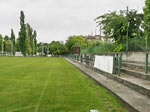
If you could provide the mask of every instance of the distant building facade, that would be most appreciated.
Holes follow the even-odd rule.
[[[104,41],[104,39],[105,41],[104,36],[97,35],[93,36],[91,35],[87,35],[89,36],[83,36],[88,39],[89,43],[92,44],[93,40],[99,40]]]

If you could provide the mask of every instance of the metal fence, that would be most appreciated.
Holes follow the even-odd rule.
[[[122,59],[123,55],[123,53],[121,52],[117,53],[107,53],[97,54],[100,55],[106,56],[110,55],[108,56],[113,56],[113,74],[116,74],[120,76],[121,72],[121,67],[122,69],[123,64],[122,64],[124,60]],[[82,64],[86,64],[86,65],[94,67],[92,66],[94,66],[95,56],[94,54],[72,54],[68,55],[68,58],[72,59],[74,61],[78,62]],[[145,68],[144,66],[145,70],[145,73],[148,73],[149,71],[149,55],[150,53],[146,52],[148,53],[145,53],[145,60],[144,64],[145,62]]]
[[[136,38],[132,38],[128,39],[128,42],[127,40],[123,40],[118,44],[114,43],[116,42],[109,43],[111,42],[106,43],[108,42],[104,42],[94,46],[90,46],[89,48],[83,49],[82,48],[81,53],[90,53],[95,54],[109,52],[124,52],[139,51],[150,51],[150,38],[138,37]],[[117,51],[116,49],[118,46],[118,49],[121,49]]]
[[[94,66],[95,56],[96,55],[86,54],[71,54],[67,56],[69,57],[68,58],[72,59],[74,61],[79,62],[79,63],[88,65],[93,67]],[[113,74],[118,74],[120,76],[122,64],[122,53],[113,53],[111,54],[113,57]],[[103,55],[108,55],[106,54],[100,54]]]

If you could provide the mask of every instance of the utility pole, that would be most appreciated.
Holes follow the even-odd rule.
[[[127,5],[127,29],[126,42],[126,51],[128,51],[128,35],[129,31],[128,33],[129,27],[129,23],[128,12],[129,10]]]
[[[100,38],[101,40],[101,35],[102,31],[101,33],[102,29],[102,26],[100,24]]]

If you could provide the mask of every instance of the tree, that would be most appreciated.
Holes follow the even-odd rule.
[[[103,32],[107,38],[112,38],[115,43],[116,43],[116,45],[117,49],[119,45],[121,47],[123,48],[121,44],[123,43],[127,43],[128,42],[128,38],[134,38],[139,37],[139,33],[141,37],[142,34],[143,36],[143,29],[141,27],[143,23],[143,17],[144,15],[139,13],[138,14],[136,10],[130,10],[129,12],[125,10],[120,10],[120,13],[114,12],[107,13],[101,16],[100,16],[95,19],[99,26],[102,26],[102,28],[104,32]]]
[[[102,26],[103,31],[104,29],[104,34],[108,36],[109,38],[113,38],[115,42],[116,41],[120,41],[120,43],[123,39],[127,39],[125,38],[127,34],[127,26],[129,30],[129,36],[130,38],[134,38],[136,33],[139,33],[136,31],[141,31],[143,30],[139,28],[142,26],[143,18],[143,14],[137,14],[137,11],[135,10],[130,10],[128,14],[128,18],[127,16],[127,12],[121,10],[120,13],[115,12],[111,12],[103,15],[96,18],[96,20],[98,24],[98,25]]]
[[[0,35],[0,47],[1,55],[3,55],[3,38],[1,34]]]
[[[5,47],[6,51],[10,56],[12,53],[13,44],[11,40],[7,40],[5,43]]]
[[[25,56],[26,56],[27,50],[26,36],[26,28],[24,19],[25,19],[24,13],[25,12],[21,11],[20,22],[20,26],[21,26],[19,34],[19,47],[21,51],[21,53]]]
[[[32,29],[28,23],[26,25],[26,41],[27,53],[28,55],[32,54],[33,49],[32,40],[33,40],[32,37]]]
[[[2,49],[6,52],[5,53],[7,52],[8,53],[7,49],[8,51],[7,47],[8,49],[7,43],[9,39],[10,41],[10,39],[7,34],[6,36],[5,34],[3,44],[4,48]]]
[[[12,42],[12,51],[11,51],[14,57],[16,49],[14,48],[16,47],[15,44],[16,44],[15,39],[15,35],[13,29],[11,29],[11,38],[10,38]]]
[[[66,45],[70,53],[72,52],[72,48],[73,46],[77,46],[81,48],[87,48],[89,43],[87,39],[88,38],[86,38],[82,36],[73,36],[69,37],[69,38],[66,44]]]
[[[148,44],[147,46],[148,42],[148,38],[150,38],[150,0],[145,0],[145,6],[143,10],[144,10],[144,26],[143,24],[144,28],[144,32],[146,37],[145,40],[146,38],[146,51],[147,49]]]
[[[50,52],[52,55],[56,55],[57,56],[66,54],[68,51],[67,47],[59,42],[57,41],[52,41],[49,46]]]
[[[33,54],[37,54],[37,38],[36,40],[37,35],[36,30],[34,30],[33,35],[33,45],[34,51],[33,49]]]
[[[47,56],[49,53],[49,44],[48,43],[44,43],[40,42],[37,46],[38,46],[38,52],[41,53],[42,56]]]
[[[16,51],[19,52],[20,51],[19,42],[19,38],[17,38],[16,41]]]

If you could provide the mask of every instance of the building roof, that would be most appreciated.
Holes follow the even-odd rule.
[[[86,37],[88,39],[101,39],[105,37],[103,36],[97,35],[93,36],[89,35],[87,36],[83,36]]]

